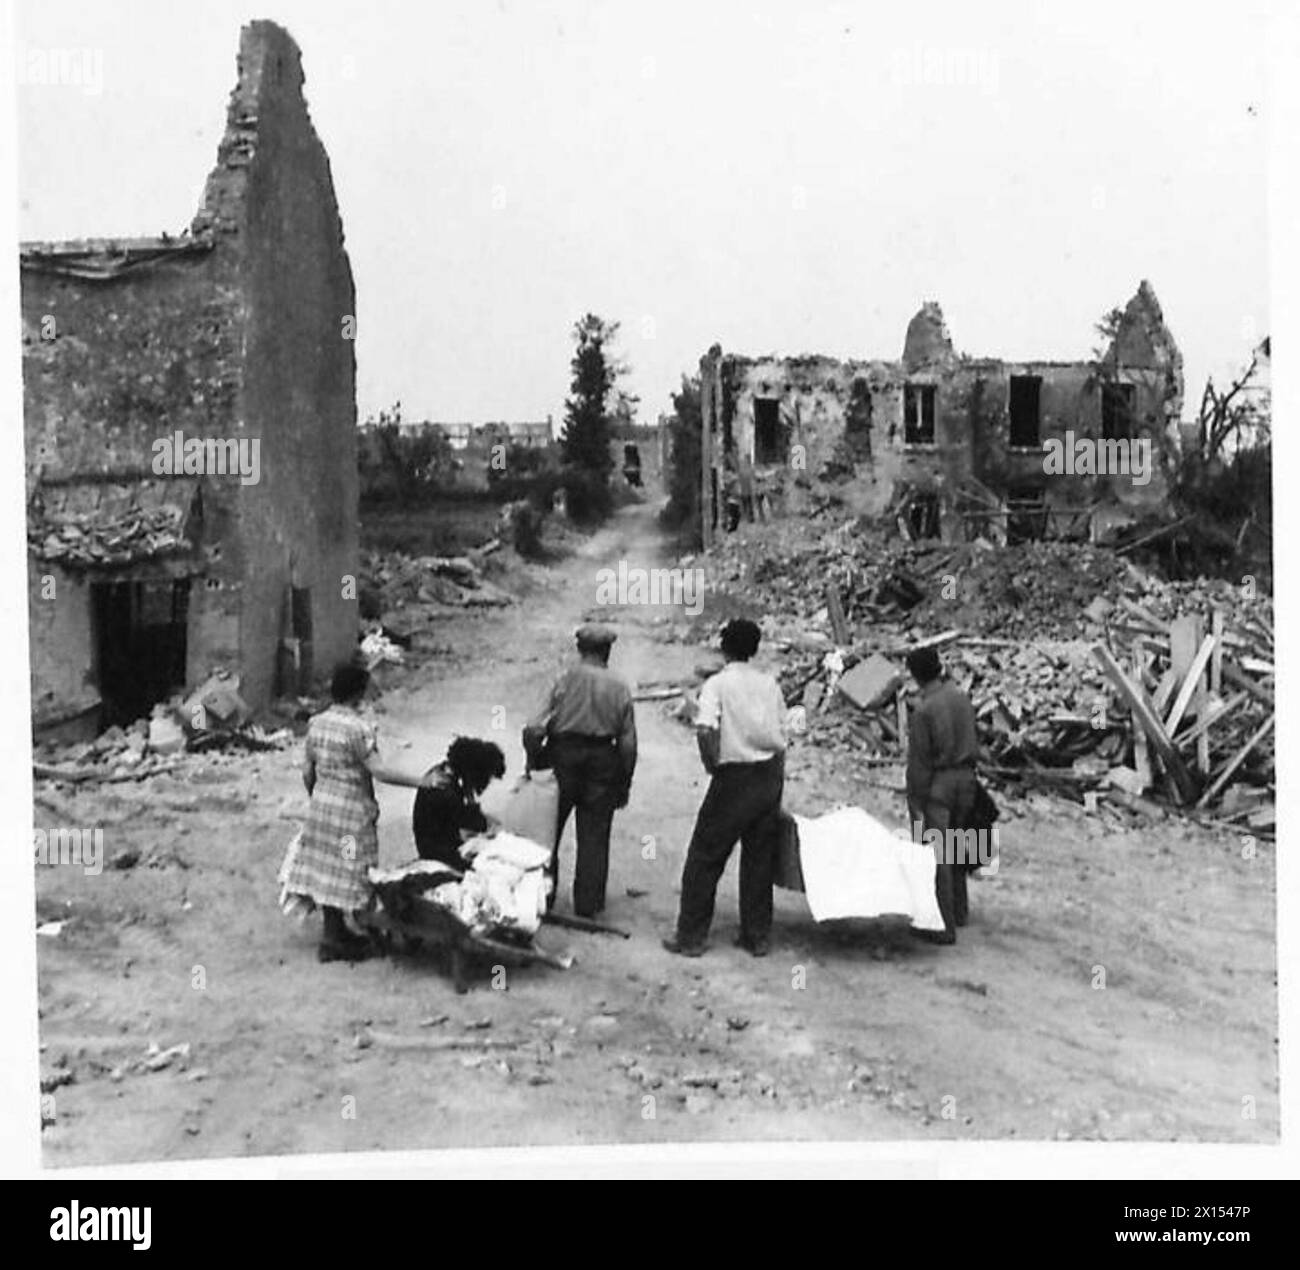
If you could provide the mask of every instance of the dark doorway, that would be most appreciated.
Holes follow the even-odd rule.
[[[189,579],[152,580],[93,583],[90,593],[98,660],[98,684],[103,706],[103,726],[125,725],[148,714],[151,708],[185,686]]]
[[[1044,495],[1042,491],[1027,486],[1009,491],[1006,503],[1007,509],[1007,545],[1039,539],[1045,537],[1047,515]]]
[[[905,443],[909,445],[920,444],[933,444],[935,440],[935,387],[931,385],[917,385],[907,384],[904,391]]]
[[[1040,443],[1040,402],[1041,378],[1036,376],[1011,376],[1010,381],[1009,410],[1010,420],[1010,444],[1014,447],[1038,447]]]
[[[755,428],[754,459],[755,464],[769,464],[785,462],[788,452],[785,433],[780,420],[780,401],[775,398],[755,398],[754,403],[754,424]]]
[[[1135,386],[1131,384],[1107,383],[1102,385],[1102,439],[1126,439],[1132,436],[1135,394]]]

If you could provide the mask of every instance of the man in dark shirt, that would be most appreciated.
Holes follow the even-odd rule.
[[[954,830],[965,829],[972,810],[976,788],[975,765],[978,753],[974,709],[968,697],[942,676],[940,661],[934,648],[916,650],[907,657],[908,668],[921,689],[921,701],[912,712],[909,729],[906,789],[914,839],[927,842],[926,831],[939,830],[936,848],[936,899],[945,924],[945,933],[912,932],[931,942],[954,944],[957,926],[966,924],[968,909],[965,864],[956,858]]]
[[[541,711],[524,729],[524,748],[532,760],[544,747],[555,772],[559,795],[558,820],[550,870],[553,885],[557,877],[559,844],[570,812],[576,810],[577,849],[573,893],[574,914],[595,918],[605,907],[610,836],[614,812],[627,804],[637,756],[637,738],[631,690],[608,666],[610,647],[617,636],[606,627],[589,623],[575,632],[580,661],[557,678]]]

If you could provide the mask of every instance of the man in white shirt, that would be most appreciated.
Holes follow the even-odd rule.
[[[758,957],[768,953],[772,913],[772,886],[784,777],[785,703],[775,678],[748,665],[760,642],[760,628],[748,619],[734,619],[725,626],[720,640],[727,665],[705,683],[700,695],[696,729],[701,760],[712,779],[700,808],[684,866],[676,933],[662,943],[669,952],[696,957],[704,952],[714,909],[716,888],[737,840],[741,842],[740,883],[740,934],[736,944]]]

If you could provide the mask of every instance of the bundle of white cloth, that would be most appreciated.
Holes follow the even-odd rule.
[[[496,930],[510,930],[532,935],[539,929],[546,910],[547,878],[544,869],[550,858],[550,849],[531,840],[508,832],[500,831],[490,836],[476,837],[463,845],[461,854],[471,859],[471,865],[460,881],[445,884],[431,894],[430,899],[452,908],[475,930],[486,933]]]
[[[905,917],[919,930],[943,930],[944,926],[935,895],[935,858],[933,848],[918,844],[857,807],[846,806],[813,818],[794,816],[798,828],[799,854],[807,901],[815,921],[851,918]]]
[[[532,841],[504,831],[472,838],[462,846],[462,854],[470,859],[469,867],[461,874],[439,861],[417,860],[392,869],[370,868],[369,879],[377,888],[396,884],[414,886],[425,899],[453,913],[476,933],[487,935],[508,931],[532,935],[539,929],[546,910],[548,881],[545,871],[551,850]]]

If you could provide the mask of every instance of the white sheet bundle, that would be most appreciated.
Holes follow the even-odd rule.
[[[800,859],[808,904],[815,921],[849,918],[874,918],[897,915],[905,917],[920,930],[940,930],[944,928],[934,892],[935,857],[932,847],[916,844],[857,807],[844,807],[814,818],[795,816],[799,835]]]
[[[548,886],[544,868],[550,857],[550,848],[510,833],[500,832],[491,836],[476,837],[463,845],[463,854],[472,857],[468,868],[458,880],[449,880],[427,891],[426,898],[452,912],[478,933],[489,934],[507,929],[534,935],[545,915]],[[369,878],[376,885],[397,882],[414,875],[450,873],[446,865],[436,861],[414,861],[393,870],[370,869]]]

